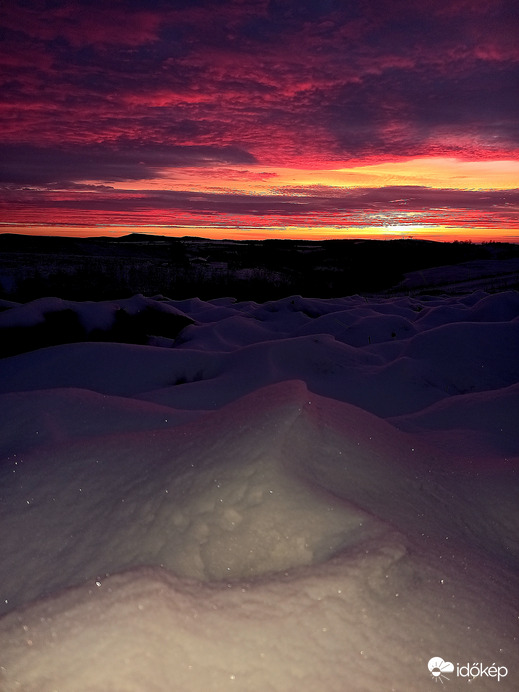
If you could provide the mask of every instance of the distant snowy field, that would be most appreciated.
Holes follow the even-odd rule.
[[[178,692],[231,690],[262,692],[423,691],[443,681],[445,689],[519,690],[519,292],[475,292],[466,296],[316,299],[295,296],[264,304],[226,299],[173,301],[161,296],[96,303],[75,303],[48,298],[25,305],[4,303],[0,321],[2,339],[29,340],[18,354],[0,359],[0,691],[5,692]],[[151,324],[156,327],[142,343],[119,343],[125,334],[139,334]],[[33,338],[54,339],[55,345],[34,350]],[[66,343],[65,324],[73,324],[77,343]],[[447,663],[435,667],[427,663],[438,656]]]

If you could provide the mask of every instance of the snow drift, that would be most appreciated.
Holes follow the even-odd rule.
[[[228,301],[167,303],[193,321],[170,348],[117,344],[64,344],[0,360],[1,419],[0,592],[0,688],[7,692],[201,690],[423,690],[435,682],[426,664],[432,657],[505,666],[508,674],[499,681],[489,676],[473,681],[481,689],[515,689],[518,681],[517,613],[519,546],[517,498],[518,326],[516,294],[459,298],[310,300],[297,297],[262,305]],[[501,319],[491,322],[488,300],[492,300]],[[452,690],[467,683],[448,672]]]

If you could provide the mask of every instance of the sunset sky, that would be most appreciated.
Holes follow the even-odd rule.
[[[251,238],[422,237],[437,240],[519,240],[519,12],[515,0],[212,0],[10,0],[1,6],[0,232],[94,236],[136,232],[244,239]]]

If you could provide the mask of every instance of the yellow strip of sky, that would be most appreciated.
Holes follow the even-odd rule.
[[[295,188],[296,194],[306,194],[304,189],[319,186],[329,186],[338,188],[400,186],[421,186],[439,189],[480,190],[504,190],[517,188],[519,179],[519,161],[510,160],[490,161],[466,161],[453,158],[436,157],[411,159],[406,161],[379,163],[334,169],[333,164],[319,169],[255,167],[238,168],[227,166],[171,168],[157,171],[159,177],[149,180],[116,182],[112,184],[115,189],[137,190],[142,189],[185,190],[204,192],[240,193],[264,195],[273,194],[291,194],[291,188]]]

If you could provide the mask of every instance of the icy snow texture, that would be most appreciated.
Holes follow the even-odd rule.
[[[203,691],[230,689],[257,691],[423,690],[434,683],[426,664],[433,655],[462,664],[479,661],[508,667],[509,675],[498,683],[492,678],[474,680],[479,690],[513,690],[519,687],[517,625],[519,538],[517,465],[519,441],[519,300],[514,291],[492,296],[482,293],[464,297],[311,300],[296,296],[265,304],[156,298],[157,303],[193,320],[170,348],[106,343],[61,345],[0,360],[0,610],[0,691],[5,692]],[[16,304],[3,313],[3,324],[18,323]],[[96,322],[95,304],[89,303],[89,319]],[[462,681],[451,679],[446,685],[459,690]]]

